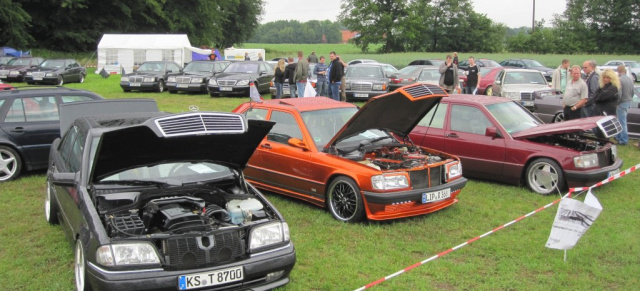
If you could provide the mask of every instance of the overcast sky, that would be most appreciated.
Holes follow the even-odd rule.
[[[265,0],[265,14],[263,14],[261,23],[269,22],[279,20],[297,20],[303,22],[311,20],[326,20],[337,21],[337,16],[340,12],[340,0],[320,0],[314,1],[302,0]],[[532,22],[533,0],[471,0],[476,12],[484,14],[495,22],[503,23],[509,27],[515,28],[523,26],[531,27]],[[550,26],[554,13],[562,14],[566,6],[566,0],[535,0],[536,4],[536,20],[545,19],[545,26]]]

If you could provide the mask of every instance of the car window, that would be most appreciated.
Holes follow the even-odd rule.
[[[49,121],[54,121],[59,120],[58,109],[55,102],[55,97],[29,97],[27,98],[18,98],[14,99],[13,103],[6,115],[4,122],[10,123],[13,122],[26,122]]]
[[[86,96],[76,96],[68,95],[66,96],[61,96],[62,102],[63,103],[69,103],[83,101],[87,101],[94,100],[93,98]]]
[[[640,64],[639,64],[636,62],[625,62],[625,64],[631,68],[640,68]]]
[[[323,148],[337,133],[344,125],[358,110],[354,107],[349,108],[343,108],[308,111],[301,113],[301,116],[306,127],[317,148]]]
[[[67,132],[63,138],[58,150],[60,153],[62,160],[66,162],[65,163],[68,167],[69,161],[69,159],[72,151],[73,145],[78,134],[78,129],[76,126],[72,126]]]
[[[269,71],[267,67],[266,68],[266,63],[262,63],[261,65],[260,63],[260,70],[261,74],[263,72],[267,72]]]
[[[355,78],[360,77],[377,78],[381,78],[385,76],[383,74],[379,67],[357,66],[352,66],[354,67],[349,67],[347,71],[347,77]]]
[[[417,81],[428,82],[439,82],[440,74],[438,70],[436,69],[423,69],[418,77]]]
[[[418,124],[418,125],[427,127],[443,129],[444,128],[445,118],[448,107],[448,103],[440,103],[439,105],[431,109],[427,114]]]
[[[453,105],[451,111],[451,115],[450,126],[451,130],[455,131],[464,132],[475,134],[479,134],[484,135],[487,127],[492,126],[491,123],[481,110],[475,107],[459,105]]]
[[[529,67],[543,67],[543,65],[537,61],[535,60],[524,60],[524,63]]]
[[[241,62],[231,63],[224,71],[226,73],[254,73],[258,72],[258,64],[254,63],[249,63],[249,64]]]
[[[264,109],[260,109],[252,108],[245,112],[245,115],[246,119],[261,120],[266,120],[266,115],[267,117],[268,110]]]
[[[81,163],[82,159],[82,155],[85,144],[86,133],[79,131],[76,138],[73,142],[70,153],[68,157],[67,162],[68,170],[72,172],[76,172],[80,170]]]
[[[414,75],[418,73],[422,68],[417,66],[408,66],[402,69],[397,72],[398,75]]]
[[[288,113],[277,111],[273,111],[269,120],[277,123],[275,125],[267,136],[268,140],[285,144],[288,144],[288,140],[293,137],[303,140],[302,133],[299,126],[296,121],[293,115]]]
[[[174,72],[178,72],[180,71],[180,67],[178,65],[171,63],[168,65],[168,69],[173,72],[176,73]]]
[[[536,72],[508,72],[505,77],[504,84],[546,84],[544,77],[539,72],[535,71]]]
[[[48,68],[52,69],[63,68],[65,64],[66,63],[62,60],[46,60],[48,61],[44,61],[40,66],[44,68]]]
[[[510,134],[511,134],[534,127],[542,123],[539,119],[538,119],[526,109],[514,102],[502,102],[485,106],[494,117],[506,130]]]

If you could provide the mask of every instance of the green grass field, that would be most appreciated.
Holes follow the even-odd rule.
[[[563,252],[545,248],[557,206],[552,207],[447,255],[380,284],[373,290],[637,290],[640,285],[640,229],[638,225],[640,218],[640,173],[635,172],[593,191],[605,209],[574,249],[568,251],[567,261],[563,261]],[[538,196],[525,188],[475,180],[470,180],[459,197],[460,202],[442,211],[417,217],[384,222],[346,224],[336,221],[323,209],[271,193],[265,193],[287,219],[297,251],[297,263],[291,275],[291,283],[280,290],[353,290],[460,244],[554,201],[558,196]],[[73,251],[60,226],[51,226],[44,220],[45,171],[29,172],[16,180],[0,184],[0,280],[6,290],[73,290]],[[67,84],[68,87],[89,89],[107,98],[154,98],[162,111],[187,112],[189,105],[197,105],[202,110],[230,111],[249,98],[212,98],[207,95],[156,93],[123,93],[119,86],[119,74],[105,79],[91,72],[84,84]],[[393,60],[398,63],[415,58],[428,58],[442,56],[422,54],[361,55],[345,48],[343,56]],[[626,168],[640,163],[640,150],[631,146],[617,148]],[[297,45],[270,48],[268,58],[280,56],[282,51],[297,50]],[[305,55],[314,47],[318,47],[317,53],[326,55],[331,46],[305,46]],[[538,56],[552,63],[566,56]],[[502,60],[498,55],[477,55]],[[579,56],[569,56],[575,64]],[[581,56],[585,59],[601,56]],[[609,56],[613,58],[632,56]]]

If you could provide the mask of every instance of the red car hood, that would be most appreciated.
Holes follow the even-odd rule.
[[[512,134],[513,139],[524,139],[555,134],[570,133],[583,132],[598,127],[600,123],[608,134],[604,136],[611,136],[616,134],[620,130],[615,128],[615,122],[620,126],[616,118],[612,116],[594,116],[596,117],[591,117],[549,124],[543,124]],[[614,123],[613,125],[607,125],[610,123]],[[606,128],[614,126],[614,128]]]
[[[353,136],[370,129],[378,129],[385,130],[403,137],[407,136],[420,120],[428,113],[431,108],[439,103],[442,97],[448,96],[446,92],[441,88],[435,85],[417,84],[403,87],[395,91],[369,99],[360,109],[327,144],[324,148],[329,148],[339,141]]]

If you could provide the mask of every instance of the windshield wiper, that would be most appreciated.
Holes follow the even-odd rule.
[[[117,180],[101,181],[100,184],[117,184],[124,185],[145,186],[156,186],[160,188],[163,188],[171,186],[182,186],[182,182],[175,179],[168,179],[164,180]]]

